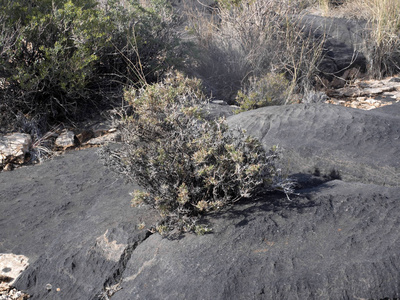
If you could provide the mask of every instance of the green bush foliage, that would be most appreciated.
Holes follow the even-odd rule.
[[[0,0],[0,26],[2,41],[0,41],[0,77],[7,78],[8,88],[0,90],[3,105],[1,109],[8,109],[10,114],[22,113],[34,117],[39,114],[60,121],[83,114],[85,108],[89,108],[105,103],[105,90],[111,90],[115,95],[121,84],[142,84],[147,80],[154,80],[175,62],[180,55],[176,50],[177,46],[176,40],[171,32],[171,28],[175,21],[171,10],[166,1],[158,0],[149,1],[149,5],[144,8],[136,1],[128,1],[122,5],[120,1],[108,0],[101,4],[94,0],[48,0],[40,1],[40,5],[35,2]]]
[[[279,74],[270,73],[260,78],[252,77],[249,81],[248,87],[239,91],[237,95],[236,100],[240,106],[240,108],[237,112],[245,111],[271,105],[280,105],[285,104],[288,96],[288,91],[290,86],[290,82],[286,79],[284,74]]]
[[[95,62],[99,59],[99,54],[106,45],[109,39],[106,33],[108,29],[107,19],[101,11],[97,9],[95,1],[44,1],[37,5],[25,6],[23,1],[1,1],[7,3],[5,12],[9,17],[6,21],[10,30],[14,29],[12,23],[18,22],[20,26],[18,35],[12,48],[7,51],[1,58],[1,63],[11,85],[17,93],[13,96],[19,96],[29,111],[49,111],[56,116],[60,110],[67,111],[74,111],[77,99],[87,97],[87,85],[93,75]]]
[[[181,231],[194,231],[201,234],[207,232],[207,228],[196,224],[197,217],[205,212],[217,210],[242,198],[253,196],[262,190],[280,187],[285,189],[289,187],[280,183],[275,161],[279,158],[275,148],[266,152],[257,139],[248,136],[240,129],[229,129],[224,120],[208,120],[204,118],[202,107],[206,101],[200,88],[200,81],[193,79],[189,79],[178,73],[167,77],[163,82],[147,86],[138,90],[130,89],[126,91],[125,98],[133,108],[134,115],[126,118],[123,124],[123,142],[118,149],[106,148],[101,153],[107,164],[120,173],[125,174],[131,180],[138,183],[143,189],[133,192],[132,205],[148,204],[160,211],[163,221],[154,229],[164,234],[177,227]]]

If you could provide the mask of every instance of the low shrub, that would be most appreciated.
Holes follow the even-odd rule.
[[[159,211],[163,219],[154,229],[163,234],[168,234],[173,228],[183,231],[208,232],[206,227],[196,224],[198,217],[203,213],[217,210],[242,198],[253,196],[262,190],[280,188],[287,192],[291,184],[280,180],[279,171],[276,167],[278,156],[276,148],[266,152],[257,139],[249,136],[239,129],[229,129],[224,120],[205,120],[202,107],[206,104],[206,99],[200,89],[200,81],[193,79],[188,79],[179,74],[170,75],[162,82],[139,89],[128,89],[125,93],[125,100],[129,102],[133,109],[133,114],[125,118],[122,125],[122,144],[118,147],[106,147],[100,152],[106,164],[119,173],[126,175],[128,179],[137,183],[144,189],[133,192],[132,205],[148,204]]]
[[[240,106],[240,108],[237,112],[245,111],[262,107],[272,105],[281,105],[286,103],[290,84],[288,80],[286,79],[284,74],[276,74],[270,73],[260,78],[250,78],[248,86],[240,91],[238,93],[236,100]]]
[[[12,89],[15,100],[20,102],[20,107],[24,106],[26,112],[38,113],[42,111],[48,111],[50,115],[56,116],[63,112],[74,112],[79,100],[88,98],[87,85],[93,75],[95,62],[99,59],[99,54],[106,45],[108,37],[106,33],[108,29],[107,20],[100,10],[97,10],[95,1],[44,1],[39,5],[32,4],[28,9],[21,1],[3,1],[6,9],[2,12],[9,15],[8,19],[4,20],[10,31],[14,29],[13,22],[20,23],[19,31],[13,46],[3,53],[1,60],[5,73]]]
[[[312,32],[306,32],[301,20],[304,8],[308,5],[307,1],[249,0],[220,0],[212,10],[212,15],[195,11],[188,16],[190,32],[196,39],[199,56],[198,62],[194,69],[204,81],[206,85],[210,86],[214,96],[225,100],[229,103],[233,103],[237,94],[241,87],[245,89],[254,79],[261,80],[264,75],[270,73],[278,74],[283,73],[290,82],[289,93],[298,93],[308,89],[312,85],[318,70],[318,65],[322,56],[323,37],[316,38]]]

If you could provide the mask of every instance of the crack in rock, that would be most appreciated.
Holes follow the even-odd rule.
[[[127,247],[123,251],[120,256],[118,263],[114,271],[110,277],[104,282],[102,291],[94,296],[91,300],[109,300],[115,293],[121,289],[120,285],[122,280],[122,276],[126,268],[127,264],[136,248],[153,234],[151,232],[147,232],[145,236],[142,240],[136,241],[133,243],[128,243]],[[98,241],[107,255],[107,258],[112,259],[116,258],[115,253],[111,253],[111,249],[116,249],[118,252],[121,248],[122,244],[117,244],[116,241],[108,242],[107,234],[108,229],[105,234],[97,239]],[[107,241],[107,245],[103,244]]]

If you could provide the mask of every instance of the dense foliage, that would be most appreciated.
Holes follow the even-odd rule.
[[[0,96],[2,100],[2,110],[9,113],[9,118],[13,114],[22,113],[32,118],[41,115],[47,120],[52,119],[60,121],[65,117],[74,118],[85,112],[86,108],[90,108],[110,100],[104,94],[110,90],[115,94],[122,83],[139,84],[146,80],[155,80],[179,53],[174,53],[176,42],[170,29],[174,21],[171,11],[163,1],[152,1],[148,7],[144,8],[135,1],[128,2],[123,6],[117,1],[107,1],[101,5],[96,1],[68,0],[42,1],[38,4],[22,1],[1,0],[0,25],[2,39],[0,43],[0,77],[5,78],[7,85],[0,89]]]
[[[108,148],[103,151],[103,156],[109,165],[141,186],[144,191],[136,191],[132,202],[135,206],[142,203],[148,204],[159,210],[164,219],[156,229],[163,233],[175,228],[185,231],[200,230],[196,223],[196,217],[203,212],[219,209],[242,198],[252,196],[261,190],[287,187],[279,178],[275,163],[278,156],[276,150],[265,151],[259,142],[238,129],[229,130],[223,119],[209,121],[204,118],[202,106],[205,102],[198,80],[189,79],[178,74],[169,76],[162,83],[154,84],[138,90],[131,89],[126,91],[125,98],[131,105],[134,112],[132,116],[126,118],[123,125],[123,144],[117,149]]]

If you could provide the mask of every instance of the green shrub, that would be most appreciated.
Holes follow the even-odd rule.
[[[260,78],[251,77],[249,81],[248,87],[239,91],[236,100],[240,106],[240,108],[237,112],[245,111],[262,107],[272,105],[280,105],[285,104],[288,96],[288,92],[290,84],[288,80],[286,79],[284,74],[278,74],[270,73]]]
[[[202,107],[206,100],[202,94],[199,80],[184,78],[180,73],[167,77],[162,83],[154,84],[138,90],[131,89],[126,91],[125,98],[132,106],[134,114],[123,121],[123,142],[117,150],[109,147],[102,150],[102,156],[108,165],[118,172],[127,176],[130,180],[138,183],[144,189],[133,193],[132,205],[148,204],[157,209],[164,220],[154,229],[163,234],[176,227],[181,231],[195,231],[199,233],[206,233],[208,229],[195,224],[197,217],[205,212],[217,210],[242,198],[253,196],[262,190],[280,187],[286,190],[290,185],[281,184],[275,164],[278,157],[276,149],[265,151],[259,141],[247,135],[240,129],[229,129],[223,119],[208,121],[204,119]]]
[[[108,30],[107,19],[96,7],[96,3],[92,1],[44,1],[39,6],[25,7],[21,1],[7,1],[5,13],[10,15],[6,23],[11,31],[13,27],[10,22],[19,22],[21,26],[13,47],[9,49],[0,59],[8,79],[16,94],[30,111],[47,111],[56,116],[60,111],[73,112],[79,99],[87,97],[87,85],[91,78],[94,71],[94,64],[99,58],[99,54],[109,39],[106,34]]]
[[[171,30],[175,21],[170,7],[165,0],[151,0],[145,9],[136,1],[128,1],[122,5],[120,1],[106,0],[101,6],[94,0],[87,1],[79,0],[44,0],[38,5],[34,3],[27,4],[23,1],[0,0],[1,7],[6,9],[0,10],[0,76],[7,79],[8,87],[0,90],[2,102],[0,109],[7,109],[9,115],[23,114],[35,118],[40,115],[58,122],[84,115],[85,109],[106,105],[108,100],[117,98],[123,84],[142,84],[146,81],[155,80],[180,57],[177,40]]]
[[[181,62],[184,55],[185,44],[180,41],[174,28],[178,25],[180,21],[178,16],[173,14],[172,5],[166,0],[151,0],[145,1],[147,5],[143,6],[137,1],[126,1],[108,0],[107,5],[103,8],[108,18],[114,23],[112,34],[112,47],[108,49],[101,63],[103,69],[103,73],[114,74],[114,81],[118,81],[132,85],[139,85],[145,82],[155,82],[167,70],[172,66],[178,66]]]

